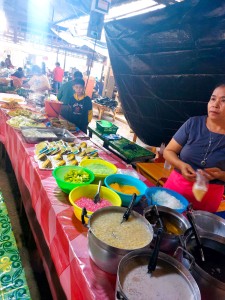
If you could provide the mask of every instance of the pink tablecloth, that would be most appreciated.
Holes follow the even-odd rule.
[[[32,205],[50,251],[52,259],[62,286],[65,292],[67,299],[84,299],[82,300],[93,299],[103,300],[110,299],[114,299],[116,276],[101,271],[89,258],[87,242],[87,229],[76,218],[73,213],[73,209],[68,200],[68,196],[59,189],[52,175],[51,171],[40,170],[34,159],[34,145],[25,143],[20,133],[6,124],[6,115],[1,111],[0,119],[1,121],[1,129],[0,136],[1,140],[4,144],[10,158],[20,189],[23,200],[27,197],[25,190],[29,190]],[[108,151],[99,148],[99,156],[113,163],[120,169],[129,168],[133,169],[125,164],[123,161]],[[51,285],[51,274],[48,272],[47,277]],[[142,180],[149,184],[143,176]],[[57,297],[53,292],[53,297]]]

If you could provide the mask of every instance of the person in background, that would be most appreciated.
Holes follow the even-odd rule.
[[[24,74],[23,70],[20,66],[15,73],[14,73],[10,75],[18,78],[21,78],[25,77]]]
[[[42,74],[45,75],[46,75],[47,71],[46,73],[46,66],[45,62],[42,62],[41,71],[42,69]]]
[[[64,74],[64,70],[60,67],[60,63],[58,62],[56,62],[55,67],[52,74],[53,76],[53,89],[56,94],[57,94],[62,84]]]
[[[23,79],[24,80],[26,79],[24,75],[23,69],[20,66],[15,73],[11,74],[12,82],[13,80],[13,86],[17,88],[21,87],[23,83]]]
[[[63,102],[64,105],[67,105],[70,101],[71,97],[73,97],[74,92],[73,88],[75,80],[78,79],[83,79],[83,76],[81,72],[79,71],[75,71],[73,75],[73,80],[71,80],[63,84],[59,90],[58,94],[57,95],[57,99],[62,102]]]
[[[33,75],[29,81],[24,86],[24,87],[28,87],[31,90],[36,93],[44,93],[47,91],[51,90],[51,87],[48,79],[47,76],[42,74],[42,71],[40,67],[36,65],[33,65],[32,69],[32,73]]]
[[[6,65],[4,61],[1,61],[0,66],[1,70],[2,69],[6,68]]]
[[[192,204],[194,209],[202,210],[212,212],[216,212],[222,199],[224,193],[225,175],[225,84],[221,84],[215,88],[208,103],[208,114],[204,116],[198,116],[189,118],[175,134],[165,149],[163,153],[165,159],[168,163],[172,164],[175,168],[170,175],[164,186],[181,194]],[[192,191],[193,185],[196,179],[196,169],[202,169],[200,171],[209,182],[208,186],[208,190],[201,201],[197,201]]]
[[[93,115],[92,108],[92,102],[89,96],[86,96],[84,91],[85,85],[85,83],[83,79],[75,79],[74,82],[73,86],[73,90],[75,91],[74,95],[69,99],[68,104],[68,105],[62,108],[61,115],[70,122],[73,123],[80,129],[85,133],[87,133],[87,128],[88,124],[91,120]]]
[[[10,69],[15,67],[13,66],[11,60],[11,56],[9,55],[8,54],[6,60],[5,58],[5,62],[6,68]]]

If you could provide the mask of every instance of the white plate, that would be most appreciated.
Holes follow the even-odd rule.
[[[11,101],[15,101],[19,103],[19,104],[23,104],[26,103],[25,100],[25,98],[16,94],[0,93],[0,101],[3,102],[7,102],[7,103]]]

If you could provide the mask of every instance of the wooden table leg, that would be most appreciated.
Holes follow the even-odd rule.
[[[99,115],[98,119],[101,120],[102,118],[102,114],[103,116],[104,110],[103,109],[99,109]]]
[[[134,132],[133,141],[134,142],[136,143],[137,137],[137,136]]]

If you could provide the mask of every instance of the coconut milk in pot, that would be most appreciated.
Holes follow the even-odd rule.
[[[120,262],[117,275],[117,286],[116,299],[122,299],[137,300],[137,299],[146,300],[201,300],[199,288],[188,270],[185,268],[177,261],[171,257],[165,254],[160,252],[158,258],[156,270],[151,275],[147,272],[149,259],[152,254],[153,250],[137,250],[126,255]]]

